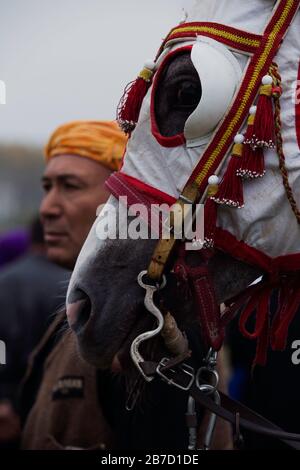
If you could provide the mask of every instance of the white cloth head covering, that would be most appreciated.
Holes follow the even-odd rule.
[[[261,179],[250,180],[244,183],[245,208],[239,209],[220,206],[218,213],[218,226],[227,230],[238,240],[242,240],[248,245],[257,249],[273,258],[288,254],[300,253],[300,228],[292,211],[282,183],[282,177],[279,169],[277,152],[269,149],[265,156],[266,164],[266,175]],[[138,124],[129,141],[122,171],[172,196],[177,198],[185,185],[206,147],[207,141],[198,142],[196,146],[189,147],[185,144],[177,147],[168,148],[161,146],[151,132],[150,107],[151,87],[143,103]],[[275,59],[278,64],[283,83],[283,94],[281,99],[283,127],[282,132],[289,178],[298,206],[300,206],[300,151],[296,137],[295,116],[295,101],[300,54],[300,13],[299,11]],[[215,22],[256,33],[262,33],[271,17],[275,2],[271,0],[253,0],[249,1],[231,0],[198,0],[188,15],[187,21],[206,21]],[[232,60],[237,61],[243,72],[247,63],[246,57],[228,50],[225,52],[232,55]],[[172,44],[169,50],[173,50],[186,44],[195,44],[197,39]]]
[[[272,0],[196,0],[195,3],[188,12],[187,19],[188,22],[195,22],[199,21],[204,22],[213,22],[226,25],[261,35],[269,18],[276,1]]]

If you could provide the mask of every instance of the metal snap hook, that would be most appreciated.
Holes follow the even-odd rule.
[[[137,278],[137,280],[140,286],[145,289],[153,289],[156,291],[163,289],[166,285],[167,281],[166,282],[166,277],[167,276],[163,275],[162,280],[160,284],[158,283],[157,282],[152,284],[151,283],[152,280],[149,278],[150,283],[148,283],[144,282],[144,279],[148,274],[147,270],[145,270],[140,272]]]
[[[210,393],[215,392],[218,386],[219,380],[219,375],[216,370],[209,369],[206,367],[202,367],[197,371],[196,378],[196,386],[203,392],[202,387],[207,387],[206,393]]]
[[[132,342],[130,351],[131,357],[135,365],[138,369],[145,380],[149,382],[153,380],[154,376],[150,376],[146,375],[142,367],[142,363],[146,362],[142,356],[139,351],[140,345],[144,342],[158,335],[161,331],[163,327],[164,323],[164,318],[161,312],[157,307],[154,302],[154,293],[159,290],[165,287],[166,283],[166,278],[167,277],[163,276],[162,283],[158,286],[154,284],[146,284],[143,277],[147,275],[146,269],[139,274],[137,279],[140,286],[146,290],[146,292],[144,300],[144,304],[148,312],[152,314],[156,319],[158,323],[157,327],[153,330],[148,331],[141,334]]]

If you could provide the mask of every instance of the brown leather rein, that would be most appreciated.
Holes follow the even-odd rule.
[[[146,361],[141,364],[145,374],[151,376],[156,375],[169,385],[174,387],[192,396],[196,402],[207,410],[233,425],[235,441],[238,441],[241,436],[241,429],[277,439],[296,450],[300,450],[300,434],[286,432],[273,423],[243,404],[218,391],[220,398],[220,404],[213,399],[213,393],[207,393],[201,390],[201,386],[197,379],[197,372],[190,366],[184,363],[184,357],[180,357],[173,359],[164,359],[159,363],[150,361]],[[211,387],[212,392],[216,391],[212,385]],[[189,427],[189,422],[187,419],[187,424]]]

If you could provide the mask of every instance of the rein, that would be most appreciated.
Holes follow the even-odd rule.
[[[137,349],[142,342],[161,333],[164,321],[163,316],[154,304],[153,297],[155,292],[165,287],[166,281],[164,277],[161,285],[151,283],[147,284],[145,279],[147,272],[140,272],[138,279],[139,284],[146,290],[145,307],[158,319],[158,327],[151,332],[144,333],[135,339],[131,347],[131,357],[144,378],[149,382],[158,377],[169,385],[189,394],[188,409],[186,416],[187,425],[190,431],[190,442],[189,449],[192,450],[196,448],[197,421],[194,406],[195,402],[210,411],[211,415],[205,438],[203,450],[209,450],[212,440],[217,416],[233,425],[236,445],[242,441],[241,429],[278,439],[294,449],[300,450],[300,434],[286,432],[268,420],[239,402],[218,391],[218,375],[215,369],[217,360],[217,353],[211,347],[202,367],[196,371],[194,368],[184,362],[192,354],[188,350],[173,358],[164,358],[159,361],[145,361]],[[231,312],[228,308],[223,317],[224,327],[231,319],[238,308],[234,307]],[[207,374],[211,380],[206,379]]]
[[[232,424],[234,429],[235,438],[235,442],[241,439],[241,429],[278,439],[294,449],[300,450],[300,434],[286,432],[268,420],[236,400],[232,399],[222,392],[218,391],[216,387],[204,383],[200,384],[197,380],[197,372],[192,368],[183,364],[175,368],[169,367],[166,359],[157,364],[153,363],[144,366],[149,372],[150,369],[169,385],[186,392],[200,405],[211,412],[212,416],[214,415]],[[192,427],[188,420],[187,421],[187,426]]]

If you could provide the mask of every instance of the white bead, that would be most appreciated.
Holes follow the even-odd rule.
[[[234,143],[237,144],[242,144],[244,142],[245,138],[243,134],[237,134],[234,139]]]
[[[271,76],[269,75],[267,75],[263,77],[262,82],[263,85],[271,85],[273,82],[273,80]]]
[[[208,181],[209,185],[218,185],[220,180],[219,181],[219,177],[217,175],[213,175],[209,177]]]
[[[144,63],[144,68],[145,68],[152,71],[154,70],[156,65],[154,61],[150,59],[148,60]]]
[[[257,106],[252,106],[250,109],[249,115],[250,114],[251,115],[255,115],[257,110]]]

